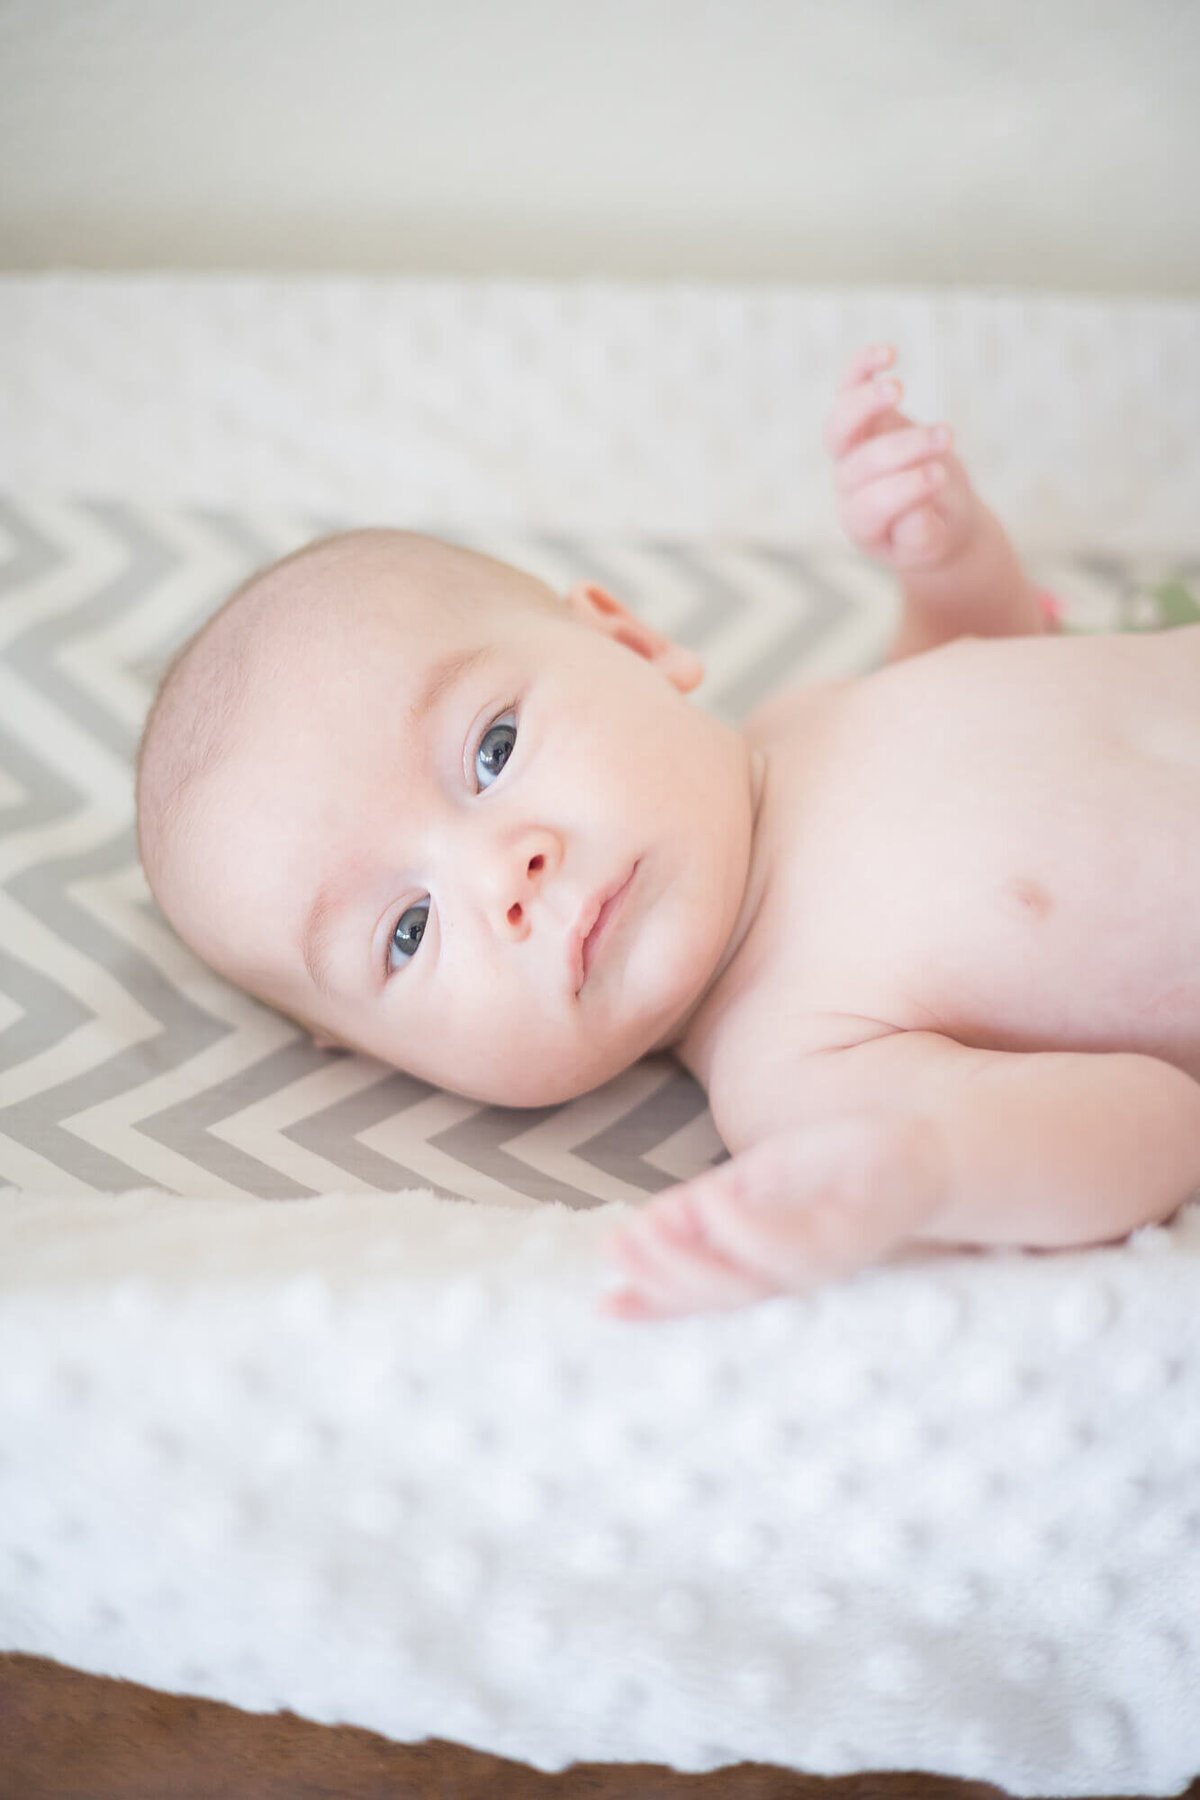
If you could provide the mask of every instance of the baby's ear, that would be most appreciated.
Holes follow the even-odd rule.
[[[643,622],[603,588],[594,583],[574,584],[565,597],[566,606],[583,622],[631,650],[656,667],[680,693],[689,693],[699,685],[704,675],[703,663],[695,653],[676,643]]]

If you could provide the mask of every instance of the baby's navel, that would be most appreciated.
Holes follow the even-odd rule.
[[[1047,889],[1032,878],[1015,877],[1006,884],[1006,893],[1016,900],[1020,911],[1037,919],[1045,918],[1053,910],[1053,900]]]

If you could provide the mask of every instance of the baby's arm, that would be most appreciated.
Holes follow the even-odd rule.
[[[934,1033],[900,1032],[808,1057],[797,1074],[794,1117],[809,1115],[814,1123],[768,1133],[717,1168],[654,1199],[613,1236],[611,1247],[627,1283],[603,1305],[614,1316],[639,1319],[734,1306],[773,1294],[804,1291],[876,1260],[912,1240],[1055,1247],[1107,1242],[1171,1213],[1200,1185],[1200,1085],[1172,1065],[1142,1054],[1008,1053],[971,1049]]]
[[[948,425],[917,426],[895,408],[903,390],[889,370],[895,356],[891,345],[876,345],[861,352],[849,366],[825,427],[825,446],[835,461],[839,518],[854,543],[901,576],[904,612],[888,659],[895,660],[962,635],[995,636],[1038,634],[1053,628],[1044,601],[1030,583],[1002,526],[979,498],[954,450]]]

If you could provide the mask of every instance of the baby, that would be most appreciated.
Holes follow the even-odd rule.
[[[1173,1212],[1200,1183],[1200,627],[1137,637],[1058,637],[999,524],[974,493],[944,426],[916,426],[900,412],[890,346],[865,350],[849,369],[825,428],[849,536],[900,574],[904,607],[890,662],[879,671],[775,697],[736,732],[690,703],[702,665],[590,583],[558,598],[538,580],[486,557],[405,532],[372,529],[323,539],[253,577],[203,628],[169,669],[146,726],[137,780],[141,850],[151,888],[182,937],[217,970],[304,1024],[318,1042],[355,1047],[467,1096],[518,1107],[565,1101],[668,1045],[704,1085],[730,1160],[648,1202],[610,1240],[624,1283],[603,1305],[627,1320],[730,1306],[835,1278],[916,1242],[1066,1246],[1108,1241]]]

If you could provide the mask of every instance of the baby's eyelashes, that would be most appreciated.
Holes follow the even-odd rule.
[[[475,778],[481,790],[490,786],[502,772],[515,747],[517,735],[516,712],[510,711],[497,718],[482,735],[475,757]]]
[[[395,926],[388,944],[388,969],[390,973],[414,956],[423,938],[431,904],[427,897],[405,908]]]

